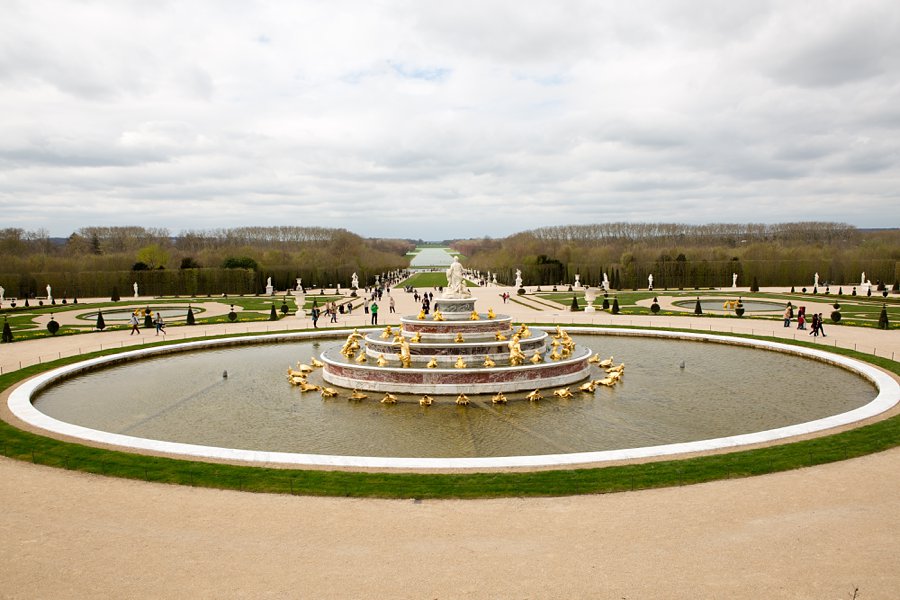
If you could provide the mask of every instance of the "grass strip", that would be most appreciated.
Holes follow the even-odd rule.
[[[900,415],[879,422],[829,436],[763,448],[708,456],[631,465],[512,473],[419,474],[411,473],[371,473],[271,468],[219,464],[144,455],[98,448],[57,440],[18,429],[0,420],[0,449],[5,456],[38,464],[96,474],[163,483],[267,493],[332,496],[395,498],[471,498],[555,496],[606,493],[700,483],[731,478],[758,475],[829,463],[885,450],[900,445]],[[45,370],[96,356],[121,352],[115,349],[44,363],[0,376],[0,390]],[[839,348],[829,350],[878,365],[900,375],[900,363],[850,350]],[[812,343],[784,341],[795,345],[819,347]],[[750,339],[761,336],[739,335]]]

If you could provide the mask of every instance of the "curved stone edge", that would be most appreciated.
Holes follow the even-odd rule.
[[[627,330],[596,327],[566,327],[567,332],[577,333],[681,339],[748,346],[795,354],[837,365],[857,373],[873,383],[878,390],[877,397],[864,406],[836,415],[804,423],[759,432],[688,442],[637,448],[563,454],[474,458],[429,458],[342,456],[245,450],[152,440],[104,432],[59,421],[40,412],[31,403],[32,396],[52,382],[98,366],[161,353],[244,343],[248,344],[313,337],[334,337],[349,334],[352,329],[222,339],[191,342],[158,348],[149,348],[96,358],[51,370],[26,381],[11,392],[8,401],[9,410],[18,418],[35,427],[63,435],[120,447],[190,457],[298,466],[320,466],[391,469],[475,469],[517,467],[540,467],[620,461],[724,449],[769,442],[816,432],[854,423],[883,413],[900,402],[900,385],[894,378],[874,367],[858,360],[820,350],[760,340],[710,334],[632,329]]]

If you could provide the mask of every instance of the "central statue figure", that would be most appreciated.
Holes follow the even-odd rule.
[[[443,295],[446,298],[467,298],[471,296],[463,276],[463,267],[459,261],[458,257],[454,257],[453,261],[446,271],[448,285]]]

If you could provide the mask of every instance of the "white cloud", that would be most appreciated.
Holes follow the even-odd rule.
[[[35,0],[7,3],[0,26],[0,168],[0,200],[5,226],[46,227],[59,236],[85,225],[142,223],[171,229],[289,223],[344,227],[365,235],[432,238],[500,235],[548,224],[613,220],[702,222],[834,219],[865,226],[900,225],[900,111],[900,4],[889,0],[753,3],[643,1],[635,3],[555,2],[176,2],[124,3]]]

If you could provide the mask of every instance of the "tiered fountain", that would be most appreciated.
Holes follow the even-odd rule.
[[[450,395],[507,392],[571,384],[587,378],[590,372],[591,349],[574,347],[559,352],[557,346],[550,347],[548,334],[541,330],[531,330],[523,325],[514,329],[510,316],[476,312],[475,301],[465,284],[460,263],[456,259],[448,270],[449,285],[443,296],[435,300],[433,314],[402,317],[399,332],[387,327],[382,331],[368,332],[354,351],[353,335],[344,348],[334,347],[322,353],[323,377],[327,382],[343,387],[397,393]]]

